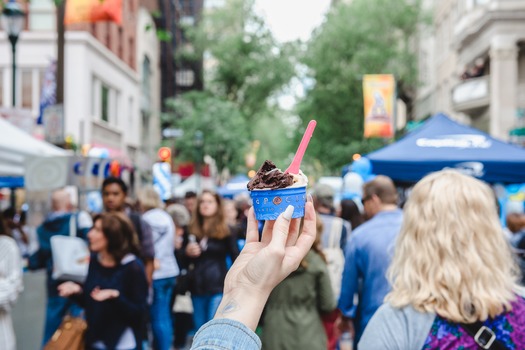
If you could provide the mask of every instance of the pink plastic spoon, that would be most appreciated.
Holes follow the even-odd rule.
[[[292,162],[289,167],[285,171],[285,173],[298,174],[300,169],[301,162],[313,133],[316,126],[316,120],[311,120],[308,125],[295,155]]]

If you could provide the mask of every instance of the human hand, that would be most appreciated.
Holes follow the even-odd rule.
[[[345,317],[341,315],[341,317],[336,321],[336,325],[337,325],[341,333],[348,332],[354,339],[355,335],[355,329],[353,319]]]
[[[188,243],[187,247],[186,248],[186,254],[190,257],[195,258],[200,256],[202,251],[200,246],[198,243],[194,242],[195,243]]]
[[[74,294],[78,294],[82,292],[82,290],[81,286],[76,283],[70,281],[60,284],[57,288],[58,292],[61,297],[68,297]]]
[[[113,289],[101,289],[97,287],[92,290],[92,291],[90,295],[93,299],[100,302],[103,301],[116,298],[120,295],[120,291]]]
[[[236,319],[254,330],[257,324],[267,299],[273,289],[277,285],[292,272],[296,270],[310,249],[316,237],[316,218],[312,202],[308,201],[305,207],[305,214],[302,232],[299,236],[300,219],[290,219],[294,209],[290,205],[285,212],[279,216],[276,221],[267,221],[263,229],[261,240],[259,241],[258,225],[252,208],[249,213],[246,240],[246,244],[225,278],[224,296],[215,318],[225,318]]]

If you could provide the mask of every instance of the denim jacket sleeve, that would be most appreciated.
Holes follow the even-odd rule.
[[[194,338],[191,350],[222,350],[226,349],[239,350],[261,350],[262,344],[258,336],[251,330],[243,324],[234,320],[224,319],[216,319],[208,322],[199,329]]]

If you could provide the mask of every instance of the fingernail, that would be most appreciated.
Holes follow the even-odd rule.
[[[284,210],[283,216],[286,220],[290,220],[292,217],[294,211],[294,207],[292,205],[288,205],[288,206],[285,211]]]
[[[311,194],[309,192],[307,195],[307,200],[308,202],[312,202],[313,204],[313,198]]]

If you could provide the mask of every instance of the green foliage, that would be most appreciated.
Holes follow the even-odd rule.
[[[294,75],[294,64],[293,59],[296,46],[292,44],[279,45],[276,41],[262,19],[253,12],[253,0],[228,0],[224,8],[214,9],[210,12],[205,14],[199,26],[192,30],[188,27],[188,35],[194,45],[192,53],[184,57],[196,56],[201,58],[204,53],[211,56],[215,67],[206,81],[206,87],[215,94],[235,103],[239,107],[247,121],[252,121],[257,118],[258,114],[267,112],[267,100],[286,84]]]
[[[195,134],[199,129],[203,134],[203,154],[209,155],[215,159],[219,170],[227,168],[234,173],[242,169],[246,148],[249,142],[246,122],[237,107],[232,103],[210,95],[205,92],[191,92],[166,102],[169,107],[177,112],[163,115],[163,121],[170,124],[174,127],[184,130],[184,135],[176,140],[175,147],[177,151],[177,160],[186,161],[194,161],[196,156]]]
[[[318,123],[314,136],[311,141],[308,153],[321,161],[327,169],[335,171],[345,164],[350,162],[353,153],[366,153],[384,145],[383,140],[363,140],[363,109],[362,78],[363,74],[394,74],[398,83],[398,94],[408,96],[415,85],[417,79],[416,62],[413,45],[421,13],[419,0],[355,0],[350,4],[339,4],[330,11],[324,24],[314,33],[302,61],[308,68],[308,77],[312,82],[312,88],[308,90],[304,99],[298,106],[298,112],[305,126],[310,119],[316,119]]]

